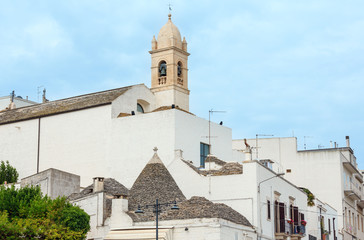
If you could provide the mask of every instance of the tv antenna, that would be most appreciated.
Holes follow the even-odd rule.
[[[304,136],[304,150],[306,150],[306,139],[309,138],[313,138],[313,136]]]
[[[209,141],[209,145],[211,148],[211,120],[213,113],[226,113],[226,111],[218,111],[211,109],[209,111],[209,131],[208,135]]]
[[[256,134],[256,147],[255,145],[256,153],[256,158],[258,161],[258,137],[261,136],[275,136],[271,134]]]
[[[42,85],[43,86],[38,86],[37,89],[37,98],[38,104],[40,100],[39,101],[40,95],[42,92],[41,88],[45,87]]]

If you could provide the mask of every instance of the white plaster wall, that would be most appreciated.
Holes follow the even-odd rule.
[[[28,106],[35,104],[38,104],[35,102],[33,102],[25,99],[21,99],[16,97],[15,96],[14,101],[16,108],[18,108]],[[10,105],[11,101],[11,97],[9,96],[5,96],[7,97],[0,97],[0,110],[6,109]]]
[[[195,219],[175,220],[165,221],[161,221],[159,225],[162,229],[164,227],[169,228],[173,225],[173,240],[182,240],[186,239],[201,240],[230,240],[241,240],[256,239],[256,235],[251,227],[240,225],[227,221],[223,219],[211,218],[199,218]],[[154,222],[145,222],[143,223],[136,223],[135,225],[136,227],[149,226],[154,226]],[[237,238],[235,237],[237,234]]]
[[[37,147],[38,125],[38,120],[30,120],[4,125],[0,125],[0,160],[4,161],[8,160],[11,165],[16,168],[19,173],[19,180],[25,177],[35,174],[37,169]]]
[[[273,169],[277,170],[279,167],[287,173],[284,177],[300,187],[306,187],[317,197],[323,201],[328,203],[336,209],[340,216],[342,216],[343,210],[343,202],[344,196],[343,192],[345,188],[345,174],[349,174],[352,178],[354,184],[360,184],[354,176],[345,169],[342,162],[351,160],[355,167],[355,157],[347,150],[338,148],[314,150],[307,150],[297,151],[296,142],[296,138],[269,138],[258,140],[258,151],[260,159],[268,158],[274,161]],[[241,149],[244,140],[233,141],[233,148]],[[338,229],[343,229],[343,218],[339,217],[337,220]],[[364,239],[364,233],[359,230],[357,238]],[[255,146],[255,139],[249,139],[248,142],[251,146]],[[253,150],[253,159],[256,153]],[[350,208],[349,204],[345,204],[346,207]],[[345,200],[350,202],[350,199],[345,198]],[[291,170],[289,174],[287,168]],[[353,201],[351,205],[356,205]],[[338,238],[341,238],[338,233]]]
[[[274,162],[273,166],[273,170],[277,172],[283,172],[286,168],[290,168],[290,162],[285,159],[293,159],[296,157],[296,153],[297,139],[294,137],[289,137],[287,138],[258,138],[258,159],[269,159]],[[257,159],[256,139],[247,139],[248,144],[252,147],[252,159]],[[244,150],[245,148],[244,139],[239,139],[237,140],[233,140],[233,149],[237,149]]]
[[[274,217],[273,205],[271,207],[271,220],[267,220],[267,200],[270,199],[272,204],[274,203],[274,191],[281,193],[279,201],[286,203],[288,212],[289,200],[292,196],[295,200],[295,206],[298,206],[301,212],[305,213],[307,208],[306,205],[307,199],[306,194],[284,179],[276,177],[264,182],[260,186],[260,196],[258,193],[258,183],[275,176],[275,173],[271,171],[255,161],[243,164],[243,174],[219,176],[203,176],[198,174],[183,162],[177,159],[167,167],[179,186],[188,199],[192,196],[203,196],[212,201],[226,204],[242,214],[255,226],[258,231],[263,229],[261,233],[263,238],[270,239],[274,239],[274,226],[273,215]]]
[[[156,98],[156,106],[157,108],[163,106],[170,106],[174,104],[182,109],[189,111],[189,95],[173,88],[173,86],[172,85],[171,89],[167,90],[153,92]]]
[[[338,239],[342,239],[341,236],[338,231],[338,226],[339,216],[337,212],[334,208],[327,204],[317,199],[316,198],[314,202],[316,206],[308,207],[308,213],[305,215],[307,220],[306,233],[316,237],[319,239],[321,238],[320,225],[320,216],[324,216],[324,229],[328,231],[331,230],[330,234],[328,236],[329,239],[334,239],[334,230],[335,228],[336,236]],[[328,219],[330,219],[330,227],[329,229],[328,223]],[[333,223],[335,223],[335,227],[333,227]],[[321,209],[321,214],[320,211],[320,207]],[[335,218],[335,221],[332,220]]]
[[[112,129],[109,143],[108,154],[108,162],[104,164],[108,171],[106,176],[112,176],[129,188],[131,187],[135,180],[147,163],[153,157],[153,148],[157,147],[160,158],[166,165],[174,159],[175,139],[174,123],[175,121],[175,110],[164,111],[142,114],[126,117],[112,119]]]
[[[112,118],[116,118],[120,113],[126,113],[130,114],[133,110],[136,114],[137,112],[137,106],[138,100],[142,100],[144,102],[149,104],[142,104],[145,112],[151,111],[155,109],[155,102],[156,102],[154,94],[143,84],[139,85],[136,85],[132,87],[112,102]]]
[[[103,192],[98,192],[100,193],[95,193],[94,195],[88,196],[84,198],[78,199],[71,202],[82,208],[89,216],[90,214],[90,224],[91,228],[88,234],[87,235],[87,239],[92,238],[103,238],[107,233],[110,229],[109,225],[107,224],[104,225],[103,218],[104,218],[103,213],[103,208],[104,204],[105,196]]]
[[[81,176],[81,186],[88,185],[94,176],[109,176],[107,169],[105,165],[111,127],[111,104],[105,106],[97,107],[73,112],[46,117],[41,119],[40,150],[40,171],[50,168],[55,168],[60,170],[74,173]]]
[[[176,137],[175,135],[176,140],[175,149],[179,149],[183,150],[184,154],[184,158],[188,160],[193,162],[195,166],[200,166],[200,142],[208,144],[209,142],[208,135],[209,137],[209,124],[208,120],[180,111],[176,111],[175,127]],[[212,154],[218,158],[225,161],[232,161],[232,156],[231,145],[232,133],[230,128],[211,122],[210,129],[211,127],[211,147],[210,149]]]
[[[110,139],[106,167],[108,172],[108,176],[112,176],[130,188],[139,174],[153,155],[153,148],[157,147],[159,156],[167,167],[175,158],[175,149],[182,149],[184,153],[184,158],[193,161],[196,166],[199,166],[200,160],[200,141],[208,142],[206,136],[208,136],[208,121],[176,109],[169,110],[112,119],[111,135]],[[213,152],[217,157],[228,160],[231,159],[231,129],[212,123],[211,128],[213,133],[219,136],[217,140],[213,140]]]
[[[112,210],[110,219],[109,224],[111,229],[120,228],[130,227],[133,226],[133,222],[130,216],[126,213],[128,210],[128,200],[126,199],[112,199]]]

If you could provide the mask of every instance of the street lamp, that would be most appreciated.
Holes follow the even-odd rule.
[[[273,178],[285,175],[285,173],[278,173],[273,176],[260,182],[259,181],[258,188],[258,193],[260,193],[260,184],[269,180]]]
[[[144,208],[153,207],[154,210],[152,211],[155,213],[156,217],[156,240],[158,240],[158,216],[161,211],[161,206],[168,206],[172,205],[171,210],[179,210],[179,208],[176,201],[164,203],[160,203],[159,204],[158,199],[156,199],[156,203],[154,204],[145,205]],[[134,212],[137,214],[143,214],[144,212],[141,208],[140,204],[139,206],[138,204],[138,209]]]

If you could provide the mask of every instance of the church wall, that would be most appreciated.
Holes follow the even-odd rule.
[[[110,137],[109,152],[107,167],[109,171],[106,176],[110,176],[123,183],[126,187],[130,188],[146,164],[153,155],[153,148],[158,147],[158,154],[163,162],[167,165],[174,159],[175,140],[174,135],[175,110],[168,110],[162,111],[112,119],[112,129]]]
[[[151,111],[155,109],[155,97],[153,93],[143,84],[139,85],[134,86],[116,99],[112,102],[112,118],[116,118],[120,113],[126,113],[131,114],[132,110],[133,111],[137,114],[138,114],[137,109],[137,103],[141,104],[145,112],[147,112]]]
[[[209,124],[208,120],[189,114],[179,111],[176,114],[176,124],[175,128],[176,134],[176,144],[175,149],[179,149],[183,150],[183,155],[186,160],[193,161],[195,166],[200,166],[200,142],[208,144],[209,142]],[[232,147],[231,142],[232,136],[232,132],[230,128],[211,122],[211,153],[220,159],[224,161],[232,161]]]
[[[157,108],[163,106],[170,106],[174,104],[180,108],[188,111],[189,109],[189,95],[187,94],[174,89],[175,88],[170,88],[172,89],[160,91],[156,91],[154,94],[156,97],[156,106]]]
[[[0,161],[6,161],[8,160],[10,164],[18,170],[19,174],[19,179],[35,174],[37,169],[37,147],[38,125],[38,121],[36,118],[35,120],[31,120],[13,123],[4,125],[0,125]]]
[[[40,153],[40,171],[50,168],[54,168],[76,174],[81,176],[81,186],[88,185],[94,176],[108,176],[108,172],[105,166],[107,146],[110,133],[110,127],[111,105],[104,106],[47,117],[41,119],[41,131],[40,140],[41,144]]]
[[[107,142],[110,130],[111,105],[87,109],[40,118],[39,172],[51,168],[55,168],[64,171],[76,174],[81,176],[81,187],[89,183],[95,175],[108,176],[107,172],[104,167],[105,163],[106,149]],[[35,174],[37,172],[38,138],[38,129],[39,119],[33,119],[0,126],[0,160],[7,160],[19,171],[19,179]]]

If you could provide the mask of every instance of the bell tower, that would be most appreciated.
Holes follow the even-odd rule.
[[[189,111],[189,100],[188,79],[188,70],[187,66],[189,53],[187,51],[187,43],[185,39],[181,40],[181,35],[177,27],[171,22],[171,13],[168,16],[168,22],[161,28],[157,40],[153,35],[152,46],[152,50],[148,52],[151,54],[151,90],[157,98],[156,107],[167,106],[174,104],[180,108]]]

